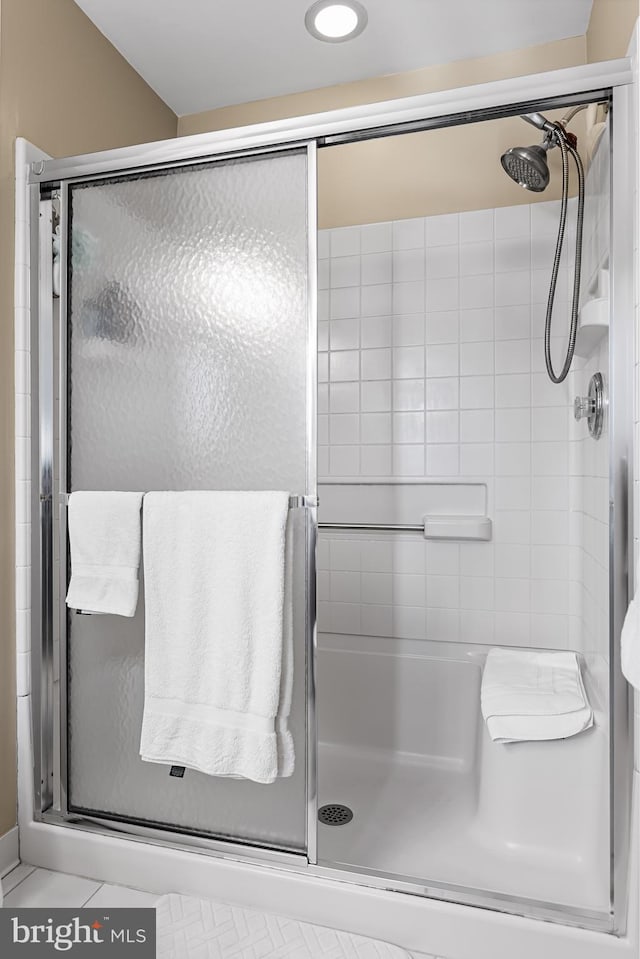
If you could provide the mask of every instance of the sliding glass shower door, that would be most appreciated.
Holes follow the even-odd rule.
[[[72,184],[68,188],[69,267],[65,377],[62,381],[61,452],[61,490],[232,490],[285,489],[295,496],[315,494],[314,458],[308,433],[313,392],[310,387],[309,336],[310,216],[310,155],[302,148]],[[170,767],[142,762],[138,754],[144,695],[144,591],[133,619],[68,612],[62,616],[63,667],[66,653],[68,743],[62,759],[67,811],[297,851],[306,848],[306,688],[308,511],[293,506],[288,520],[293,552],[294,687],[291,723],[296,755],[294,775],[270,785],[207,776],[187,769],[183,778],[171,777]],[[66,580],[63,551],[61,601]]]

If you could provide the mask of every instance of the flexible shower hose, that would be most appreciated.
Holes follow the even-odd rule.
[[[572,144],[568,142],[564,127],[556,123],[554,137],[561,150],[562,158],[562,197],[560,219],[546,311],[545,332],[545,360],[547,372],[552,382],[559,384],[565,380],[569,372],[574,354],[577,333],[581,270],[583,225],[584,215],[584,168],[579,154]],[[576,165],[578,180],[578,204],[576,228],[576,244],[570,332],[565,360],[559,375],[554,372],[551,354],[551,336],[552,316],[558,275],[566,225],[569,178],[569,153],[573,158]]]

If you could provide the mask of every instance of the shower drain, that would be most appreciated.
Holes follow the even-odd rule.
[[[318,809],[318,817],[319,821],[325,824],[333,826],[337,826],[345,824],[349,822],[353,819],[353,811],[348,807],[341,804],[326,804]]]

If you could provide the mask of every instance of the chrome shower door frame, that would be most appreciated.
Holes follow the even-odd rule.
[[[316,147],[479,121],[602,99],[613,91],[615,113],[627,107],[632,76],[628,61],[615,61],[546,74],[311,116],[38,164],[31,172],[31,209],[38,215],[41,187],[59,190],[62,208],[66,207],[67,184],[142,170],[163,170],[210,160],[253,155],[306,145],[309,165],[309,235],[308,450],[308,480],[315,479],[316,431],[315,414],[316,368]],[[51,697],[45,692],[53,680],[54,647],[51,604],[45,601],[52,515],[46,500],[51,494],[51,462],[46,439],[37,437],[41,417],[53,417],[52,403],[42,389],[42,366],[52,360],[46,338],[51,302],[46,280],[47,244],[32,241],[32,264],[42,261],[39,273],[32,268],[32,345],[44,334],[39,361],[32,350],[32,384],[40,383],[40,399],[33,404],[33,463],[39,474],[32,491],[34,556],[33,593],[35,600],[33,624],[33,690],[44,690],[33,698],[35,817],[39,821],[92,832],[117,832],[129,838],[245,861],[361,885],[450,901],[623,934],[626,897],[626,855],[620,855],[613,891],[616,918],[588,915],[546,904],[520,903],[516,899],[433,883],[426,886],[410,878],[376,875],[363,870],[318,867],[316,832],[317,824],[315,661],[316,648],[315,573],[316,510],[308,508],[307,563],[307,726],[308,748],[307,803],[307,856],[292,855],[255,846],[171,832],[151,827],[69,815],[64,791],[56,809],[45,777],[52,771]],[[612,392],[611,484],[619,502],[611,516],[611,650],[612,690],[615,696],[613,774],[616,784],[612,819],[616,852],[628,848],[629,825],[627,788],[631,758],[627,688],[620,672],[617,648],[627,595],[626,561],[629,545],[629,499],[620,500],[620,492],[628,489],[628,423],[619,406],[628,398],[628,370],[624,386]],[[614,137],[613,255],[625,256],[630,170],[622,168],[619,158],[625,135],[621,127]],[[629,274],[613,271],[613,310],[622,309],[629,301]],[[612,370],[629,363],[628,332],[621,339],[612,333]],[[66,455],[66,419],[58,440]],[[61,715],[61,743],[66,743],[66,717]],[[61,352],[61,384],[66,380],[65,358]],[[60,676],[66,668],[61,642]],[[306,492],[315,496],[315,481]],[[67,521],[62,512],[61,537]],[[61,761],[64,780],[64,746]]]

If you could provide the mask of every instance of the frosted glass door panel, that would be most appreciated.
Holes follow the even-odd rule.
[[[68,486],[70,490],[285,489],[294,494],[314,491],[307,474],[307,288],[308,266],[306,150],[301,150],[70,187],[71,237],[68,340]],[[70,809],[297,850],[305,846],[305,726],[306,516],[299,508],[290,513],[289,534],[293,539],[295,580],[293,591],[295,661],[292,724],[297,759],[294,776],[267,786],[246,781],[211,777],[187,770],[183,779],[169,777],[169,767],[141,762],[138,752],[144,693],[144,604],[142,592],[135,619],[68,614],[68,796]]]

